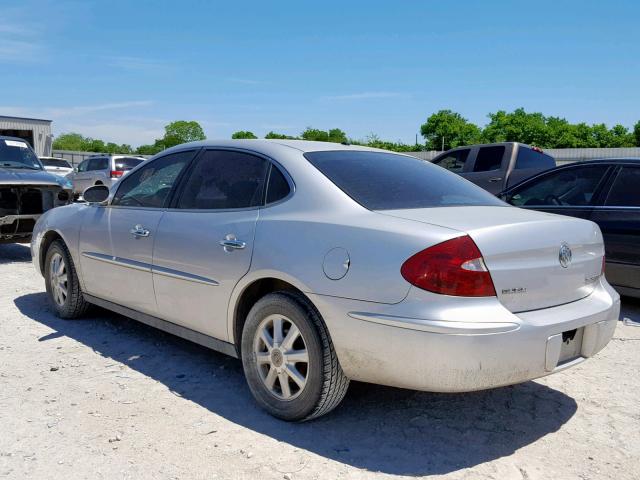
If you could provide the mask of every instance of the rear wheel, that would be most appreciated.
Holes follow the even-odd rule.
[[[77,318],[85,314],[90,305],[89,303],[85,301],[79,285],[77,274],[70,254],[65,244],[60,240],[53,241],[47,251],[45,259],[45,279],[46,289],[50,301],[59,317],[68,319]]]
[[[288,292],[277,292],[265,296],[256,303],[249,313],[243,331],[241,348],[243,365],[248,384],[257,402],[272,415],[285,420],[294,421],[307,420],[323,415],[337,406],[346,394],[349,382],[342,371],[326,328],[318,313],[302,296]]]

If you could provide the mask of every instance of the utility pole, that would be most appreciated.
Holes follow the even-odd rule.
[[[441,151],[445,151],[444,150],[445,137],[443,134],[442,139],[442,147]]]

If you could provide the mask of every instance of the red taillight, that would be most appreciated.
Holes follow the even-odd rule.
[[[120,178],[124,173],[124,171],[112,170],[110,173],[111,178]]]
[[[401,268],[401,274],[409,283],[422,289],[441,294],[473,297],[496,296],[495,290],[491,276],[485,265],[480,251],[473,240],[468,236],[462,236],[441,243],[419,252],[405,261]]]

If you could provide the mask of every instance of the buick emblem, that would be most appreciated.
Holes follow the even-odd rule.
[[[572,253],[571,249],[568,244],[562,243],[560,247],[559,254],[559,261],[560,265],[564,268],[568,268],[571,263],[572,259]]]

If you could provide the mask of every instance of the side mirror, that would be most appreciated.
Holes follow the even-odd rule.
[[[104,185],[97,185],[87,188],[83,193],[83,198],[87,203],[92,204],[101,204],[107,200],[109,196],[109,188]]]

